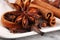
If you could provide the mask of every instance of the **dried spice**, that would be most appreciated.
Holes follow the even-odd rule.
[[[48,25],[49,24],[50,26],[54,26],[56,23],[55,17],[50,17]]]
[[[16,11],[11,11],[11,12],[8,12],[4,14],[2,20],[3,20],[2,22],[4,26],[10,30],[10,32],[17,33],[19,32],[21,33],[21,32],[28,32],[28,31],[31,31],[32,27],[33,29],[38,32],[39,31],[39,33],[42,32],[39,30],[38,25],[40,24],[39,21],[40,21],[39,19],[41,18],[41,15],[37,14],[40,13],[39,11],[40,11],[38,8],[35,8],[35,7],[29,7],[30,6],[31,0],[28,1],[24,4],[25,1],[21,0],[18,3],[16,2],[16,3],[9,3],[8,0],[5,1],[9,4],[9,6],[11,6],[12,8],[16,9]],[[7,21],[7,25],[6,22],[4,20],[6,20]],[[36,29],[35,29],[35,26],[36,26]],[[20,4],[19,3],[20,2]],[[12,6],[13,6],[13,7]]]
[[[49,4],[54,6],[58,8],[59,8],[60,2],[60,0],[40,0],[48,3],[49,3]]]
[[[47,3],[40,0],[36,1],[38,0],[35,0],[32,2],[40,6],[49,10],[53,12],[53,15],[58,18],[60,18],[60,9],[57,8]]]
[[[2,23],[4,26],[5,27],[9,29],[11,31],[9,32],[16,33],[20,33],[29,32],[33,30],[38,33],[42,35],[45,34],[39,30],[43,27],[55,25],[55,21],[56,22],[52,11],[49,10],[40,6],[30,2],[32,1],[30,0],[17,0],[19,1],[15,0],[17,1],[14,3],[9,3],[8,0],[4,0],[8,3],[6,4],[10,4],[8,5],[15,9],[15,11],[8,12],[3,15],[2,18]]]
[[[59,8],[60,2],[60,0],[53,0],[52,2],[52,0],[48,2],[50,4],[58,8]]]

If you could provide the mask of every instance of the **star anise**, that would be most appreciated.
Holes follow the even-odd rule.
[[[22,7],[24,9],[26,9],[22,12],[24,13],[17,17],[17,18],[15,22],[19,24],[20,25],[21,24],[24,29],[29,29],[34,28],[31,26],[35,25],[35,21],[40,18],[42,17],[38,14],[39,10],[36,8],[30,7],[29,9],[30,2],[31,1],[27,2],[25,7],[24,8]],[[22,2],[22,4],[23,4],[23,3]],[[28,7],[27,8],[27,6],[28,6]],[[37,22],[37,24],[38,24],[38,23]],[[38,28],[38,25],[37,26]]]
[[[41,34],[41,31],[38,29],[42,28],[40,26],[40,21],[41,15],[40,14],[40,10],[34,7],[29,7],[31,2],[31,0],[19,0],[15,2],[17,3],[10,3],[6,0],[7,3],[11,6],[13,6],[11,7],[17,10],[15,11],[9,12],[8,15],[7,14],[5,18],[9,21],[16,23],[15,24],[20,26],[21,28],[22,29],[31,31],[31,29],[34,29],[36,32]],[[20,28],[18,27],[15,27],[14,29],[13,27],[11,31],[17,32],[15,31],[19,32],[18,31],[20,32],[22,31],[20,30],[21,31],[17,30]],[[25,32],[26,32],[26,31],[25,30]]]

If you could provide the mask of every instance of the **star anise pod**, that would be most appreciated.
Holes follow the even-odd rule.
[[[12,8],[16,9],[16,11],[12,11],[10,12],[5,16],[6,19],[11,22],[14,22],[15,25],[18,25],[18,27],[12,28],[12,27],[10,29],[13,32],[21,32],[23,30],[23,32],[26,32],[26,31],[31,31],[31,29],[34,29],[36,32],[41,34],[41,31],[39,30],[41,27],[40,27],[40,18],[41,18],[40,12],[41,13],[40,10],[34,7],[30,7],[31,0],[19,0],[14,3],[10,3],[7,0],[6,1],[10,6],[12,6]],[[21,27],[21,29],[19,29],[19,26]],[[21,30],[21,29],[23,29]],[[19,29],[19,30],[18,30]],[[20,31],[19,31],[20,30]]]

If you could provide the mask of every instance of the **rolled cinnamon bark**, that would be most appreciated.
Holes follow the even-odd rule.
[[[43,15],[42,16],[46,19],[50,19],[48,18],[53,17],[53,12],[47,9],[37,5],[31,3],[30,6],[31,7],[35,7],[39,9],[42,13],[39,13]]]
[[[47,3],[40,0],[35,0],[32,2],[38,5],[48,9],[54,12],[53,14],[57,17],[60,18],[60,9],[57,8]]]
[[[56,23],[55,17],[50,17],[49,22],[48,21],[49,26],[54,26]]]

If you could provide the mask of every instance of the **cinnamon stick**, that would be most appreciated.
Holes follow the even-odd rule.
[[[48,24],[51,26],[54,26],[56,24],[56,20],[55,17],[50,17]]]
[[[53,14],[58,18],[60,18],[60,9],[57,8],[47,3],[40,0],[35,0],[32,2],[40,6],[48,9],[54,12]]]
[[[53,16],[53,12],[47,9],[40,6],[36,5],[32,3],[31,2],[30,7],[34,7],[39,9],[41,12],[42,16],[46,19],[47,19]]]

